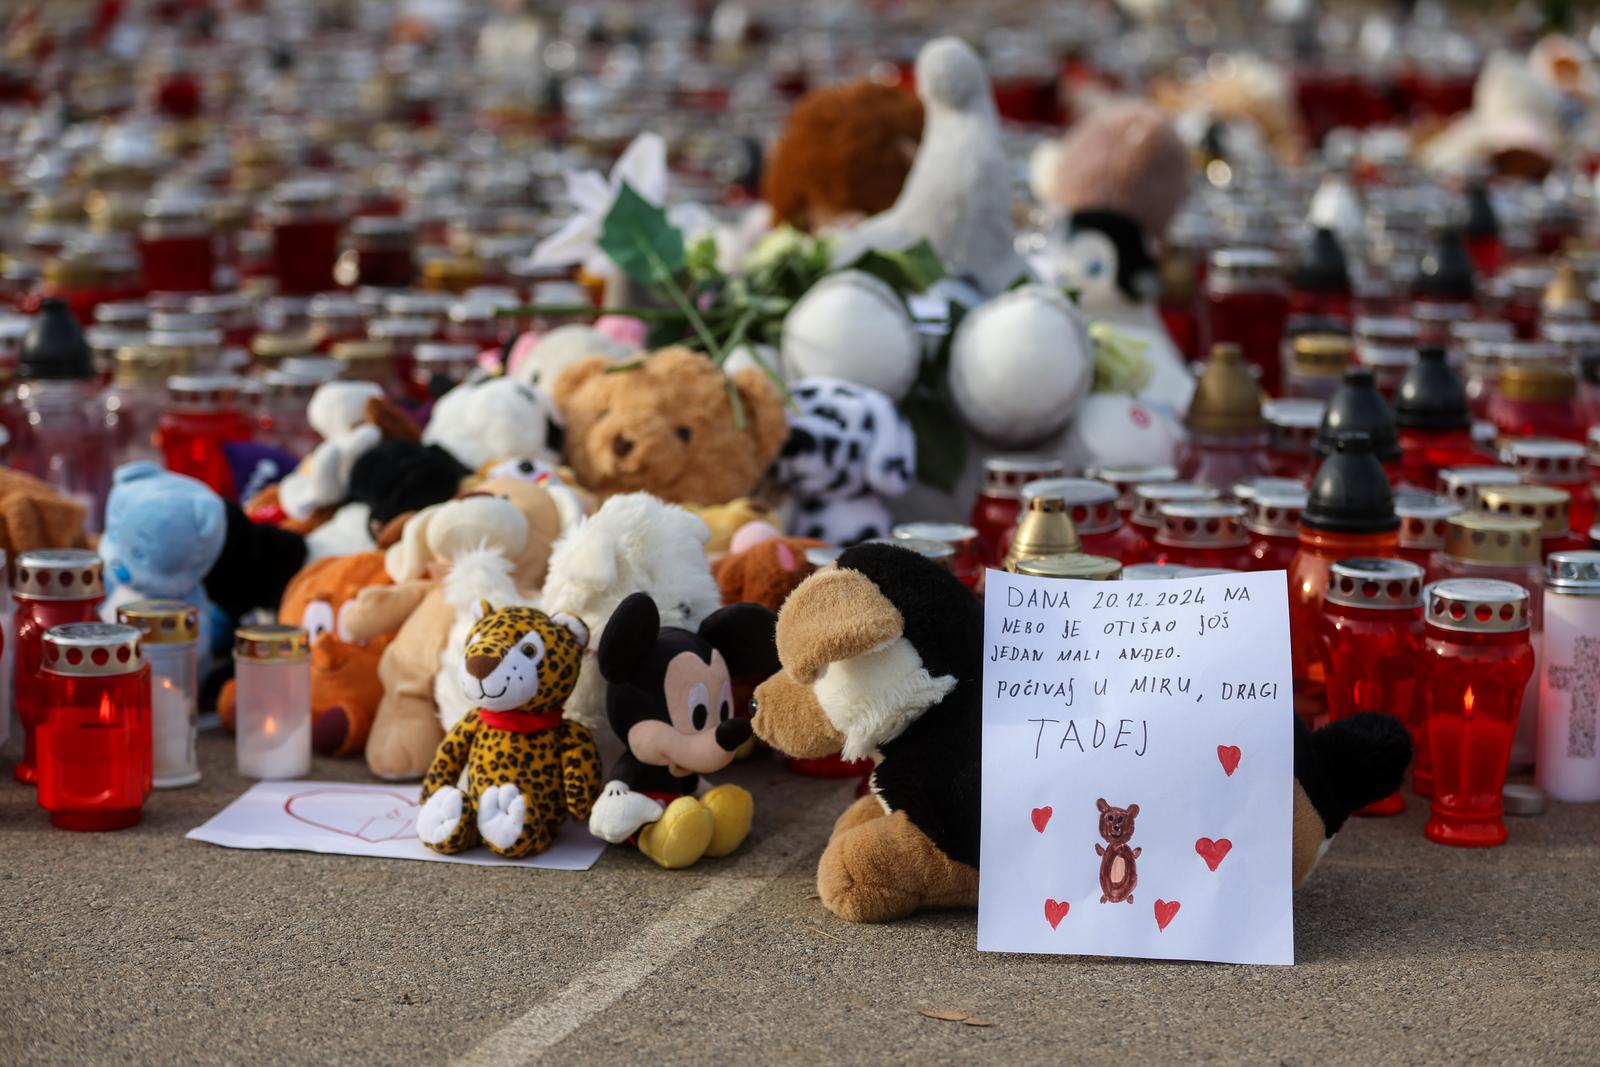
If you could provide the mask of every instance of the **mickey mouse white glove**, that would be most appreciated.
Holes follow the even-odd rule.
[[[622,781],[612,781],[606,785],[593,807],[589,822],[589,828],[592,835],[613,844],[625,841],[642,827],[659,819],[665,810],[659,802],[643,794],[634,792]]]

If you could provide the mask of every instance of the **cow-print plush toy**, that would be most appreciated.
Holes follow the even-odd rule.
[[[797,536],[815,538],[843,546],[889,535],[892,519],[883,497],[904,494],[915,478],[915,439],[910,426],[887,396],[870,388],[835,378],[814,377],[800,380],[789,387],[796,407],[790,414],[790,434],[775,466],[777,480],[792,494],[797,510],[792,532]]]

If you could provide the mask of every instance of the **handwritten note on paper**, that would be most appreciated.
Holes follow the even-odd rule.
[[[272,781],[257,783],[203,825],[189,832],[185,837],[230,848],[305,851],[369,857],[494,866],[513,866],[566,870],[586,870],[593,866],[606,844],[590,835],[585,825],[574,820],[565,824],[550,848],[537,856],[514,860],[500,857],[482,847],[451,856],[435,852],[420,843],[416,830],[418,791],[414,785],[397,786],[313,781]]]
[[[986,576],[979,949],[994,951],[1063,953],[1281,964],[1293,963],[1291,864],[1293,765],[1292,697],[1286,588],[1282,571],[1153,582],[1106,582],[1041,579],[990,570]]]

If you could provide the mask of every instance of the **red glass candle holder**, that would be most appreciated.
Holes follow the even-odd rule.
[[[1160,507],[1161,524],[1153,540],[1149,560],[1159,564],[1244,571],[1251,569],[1256,561],[1249,548],[1249,536],[1243,525],[1246,509],[1241,505],[1216,501],[1193,503],[1167,503]]]
[[[213,239],[206,215],[205,200],[192,196],[166,196],[152,199],[145,207],[145,217],[139,232],[139,254],[145,289],[156,292],[206,292],[213,288],[216,265]]]
[[[1090,478],[1058,478],[1040,480],[1025,488],[1024,497],[1037,492],[1047,492],[1062,499],[1080,540],[1082,553],[1114,559],[1120,562],[1135,562],[1142,550],[1143,539],[1123,518],[1118,506],[1118,490],[1108,483]]]
[[[1403,560],[1356,558],[1333,563],[1318,637],[1327,681],[1325,689],[1330,722],[1367,710],[1388,714],[1403,721],[1412,735],[1415,753],[1424,743],[1424,723],[1415,713],[1416,674],[1423,640],[1423,568]],[[1399,815],[1405,808],[1404,798],[1397,792],[1360,810],[1359,814],[1379,816]]]
[[[1154,539],[1162,524],[1161,508],[1168,503],[1194,503],[1220,500],[1221,493],[1213,486],[1174,481],[1163,483],[1152,483],[1135,486],[1135,506],[1129,518],[1130,529],[1140,539],[1133,549],[1135,558],[1124,563],[1142,563],[1150,560]]]
[[[168,380],[168,396],[171,406],[161,417],[158,434],[167,469],[202,481],[227,500],[236,499],[237,493],[224,445],[249,441],[252,435],[249,421],[239,407],[236,379],[222,377],[179,376]]]
[[[1308,496],[1304,488],[1297,491],[1277,490],[1257,493],[1244,501],[1245,511],[1244,526],[1250,538],[1249,553],[1253,561],[1247,569],[1254,571],[1287,570],[1299,548],[1299,522]]]
[[[1311,699],[1313,706],[1320,701],[1326,675],[1316,643],[1330,566],[1341,559],[1365,556],[1398,557],[1398,538],[1396,529],[1376,532],[1344,532],[1315,528],[1307,525],[1302,516],[1300,546],[1289,567],[1290,597],[1291,650],[1296,683]]]
[[[340,282],[345,285],[366,287],[401,288],[411,286],[417,272],[414,254],[416,226],[407,220],[396,216],[364,216],[354,219],[350,228],[348,253],[341,259]]]
[[[1268,401],[1263,405],[1263,416],[1267,424],[1268,439],[1267,452],[1267,470],[1270,476],[1307,480],[1315,468],[1314,443],[1326,409],[1326,401],[1307,398],[1285,398]]]
[[[275,192],[267,211],[267,220],[270,228],[272,270],[279,294],[306,295],[335,289],[334,267],[339,253],[340,218],[337,211],[335,191],[331,183],[317,179],[303,179],[284,183]]]
[[[1201,321],[1201,351],[1211,352],[1218,343],[1237,343],[1246,362],[1259,369],[1259,381],[1269,395],[1279,395],[1281,388],[1281,363],[1280,348],[1289,311],[1289,299],[1284,283],[1281,257],[1271,250],[1258,248],[1219,249],[1211,254]]]
[[[1142,485],[1173,483],[1179,479],[1175,465],[1158,465],[1119,467],[1094,467],[1086,469],[1084,477],[1110,484],[1117,492],[1117,507],[1125,519],[1130,519],[1137,502],[1136,489]]]
[[[37,782],[36,732],[49,706],[40,669],[42,661],[42,644],[45,633],[54,626],[95,621],[104,592],[101,558],[93,551],[72,549],[26,551],[17,557],[13,640],[15,705],[24,734],[24,753],[12,771],[17,782]]]
[[[1576,378],[1565,366],[1531,365],[1503,366],[1485,409],[1485,415],[1494,425],[1502,440],[1530,437],[1558,438],[1578,442],[1585,441],[1588,423],[1578,402]]]
[[[1009,548],[1019,515],[1022,487],[1037,479],[1059,477],[1065,472],[1061,460],[1032,456],[996,456],[985,460],[985,484],[974,500],[970,523],[977,533],[979,554],[985,566],[997,566]]]
[[[1585,447],[1573,441],[1542,437],[1508,442],[1505,453],[1519,480],[1526,483],[1561,489],[1570,494],[1569,513],[1571,527],[1582,531],[1595,523],[1596,506],[1585,458]]]
[[[948,560],[950,570],[968,589],[976,589],[985,566],[979,551],[977,531],[973,526],[955,523],[929,522],[913,522],[896,525],[890,533],[895,541],[913,543],[929,541],[947,545],[952,553]]]
[[[1528,593],[1517,585],[1493,580],[1457,579],[1436,583],[1427,590],[1426,629],[1420,678],[1426,706],[1427,738],[1433,766],[1432,812],[1423,832],[1432,842],[1462,847],[1493,847],[1507,839],[1502,802],[1508,760],[1526,685],[1533,674],[1535,657],[1529,638]]]
[[[58,828],[80,831],[115,830],[136,824],[152,785],[151,671],[140,654],[140,631],[130,626],[94,622],[62,625],[47,631],[42,642],[42,678],[49,709],[37,729],[38,786],[37,801]]]
[[[1426,569],[1432,554],[1443,548],[1448,519],[1462,510],[1462,506],[1447,497],[1412,488],[1401,488],[1394,493],[1394,506],[1401,523],[1398,538],[1398,554],[1400,558]]]

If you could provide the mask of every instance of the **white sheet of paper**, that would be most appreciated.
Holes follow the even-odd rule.
[[[1293,725],[1286,577],[1282,570],[1156,582],[1053,581],[989,570],[986,580],[980,886],[978,946],[981,950],[1288,964],[1293,962],[1291,881]],[[1138,808],[1132,833],[1114,850],[1101,832],[1100,799],[1112,808]],[[1104,903],[1103,866],[1114,891]]]
[[[590,835],[585,825],[569,820],[550,848],[538,856],[506,860],[481,847],[459,855],[443,855],[425,847],[416,837],[418,787],[307,781],[258,782],[203,825],[187,833],[186,838],[232,848],[307,851],[345,855],[495,866],[510,866],[577,871],[592,868],[606,844]]]

